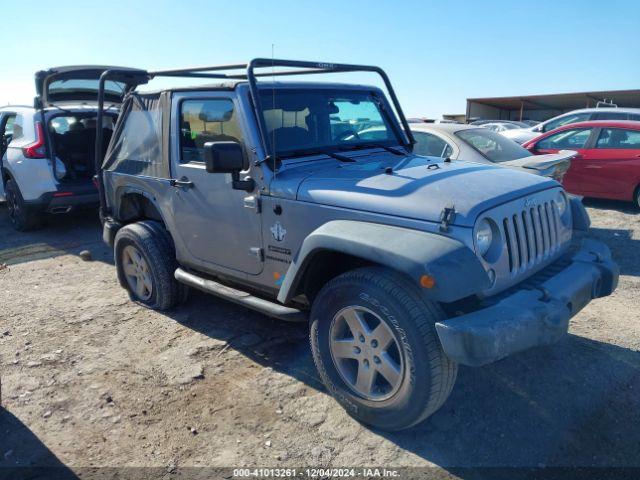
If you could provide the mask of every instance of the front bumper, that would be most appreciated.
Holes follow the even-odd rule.
[[[567,333],[569,320],[593,299],[607,296],[615,290],[618,281],[619,269],[606,245],[591,239],[584,239],[569,252],[568,256],[551,265],[528,280],[517,286],[495,303],[477,311],[436,323],[436,329],[444,351],[452,360],[465,365],[478,366],[490,363],[515,353],[535,346],[551,344],[559,340]],[[558,271],[552,270],[559,264],[564,267]],[[550,271],[555,274],[549,276]]]

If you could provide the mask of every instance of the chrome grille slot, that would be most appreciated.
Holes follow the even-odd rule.
[[[528,264],[531,264],[535,262],[536,255],[535,250],[535,234],[532,219],[530,214],[530,210],[526,210],[522,212],[522,218],[526,233],[527,242],[528,260]]]
[[[561,232],[560,219],[557,211],[557,207],[554,201],[546,201],[536,206],[525,209],[518,213],[503,219],[502,226],[504,230],[510,272],[522,272],[534,266],[552,255],[559,248]]]
[[[516,231],[516,235],[520,257],[520,267],[525,269],[529,261],[527,249],[527,241],[523,223],[520,215],[513,215],[514,226]]]
[[[509,218],[505,218],[504,221],[505,233],[507,242],[507,246],[509,255],[510,271],[516,271],[519,269],[520,265],[519,249],[518,249],[516,233],[513,224],[512,220]]]
[[[531,216],[532,216],[536,249],[536,254],[535,258],[536,262],[542,255],[544,249],[543,242],[542,231],[540,219],[537,208],[531,208],[530,211]]]
[[[546,215],[546,221],[547,221],[550,234],[550,246],[549,250],[553,249],[557,242],[557,234],[552,215],[550,203],[545,202],[544,207]]]
[[[511,237],[509,233],[509,224],[508,219],[503,219],[503,227],[505,235],[506,244],[509,264],[509,271],[514,271],[514,260],[513,243]]]

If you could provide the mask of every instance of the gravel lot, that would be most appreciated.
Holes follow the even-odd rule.
[[[623,271],[616,294],[592,303],[573,320],[569,336],[557,345],[526,352],[480,369],[462,367],[452,395],[441,410],[424,423],[408,431],[391,434],[369,430],[351,419],[324,391],[315,372],[308,347],[306,326],[282,323],[197,292],[187,305],[168,313],[151,312],[132,303],[116,281],[111,251],[102,244],[100,225],[92,213],[57,219],[57,223],[37,232],[19,235],[10,228],[5,207],[0,205],[0,265],[0,318],[0,351],[3,410],[0,410],[0,465],[64,465],[73,471],[90,466],[156,466],[168,470],[188,466],[440,466],[444,475],[465,476],[460,468],[482,466],[640,466],[640,214],[624,203],[588,201],[594,235],[609,243]],[[94,260],[86,263],[77,254],[88,248]]]

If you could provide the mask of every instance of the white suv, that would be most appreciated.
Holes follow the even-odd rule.
[[[0,108],[0,170],[9,216],[14,227],[21,232],[41,225],[45,214],[63,214],[78,208],[96,207],[99,202],[98,191],[93,181],[95,170],[95,148],[98,80],[103,71],[110,67],[90,66],[76,67],[60,67],[36,73],[36,84],[37,96],[33,106],[9,106]],[[122,99],[129,86],[122,82],[107,82],[105,93],[106,114],[102,132],[104,149],[108,145]]]
[[[521,144],[536,137],[541,134],[552,130],[567,124],[592,120],[629,120],[640,121],[640,108],[633,108],[600,107],[602,108],[588,108],[575,110],[552,118],[534,126],[528,128],[507,130],[500,133],[504,136],[513,140]]]

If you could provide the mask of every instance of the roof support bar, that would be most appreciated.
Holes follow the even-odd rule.
[[[264,58],[256,58],[251,61],[247,68],[247,77],[254,106],[256,110],[261,139],[265,152],[268,152],[267,145],[266,128],[261,113],[261,107],[256,78],[258,76],[293,75],[346,72],[371,72],[376,73],[381,77],[390,96],[394,107],[403,127],[406,136],[405,147],[412,151],[415,141],[391,83],[387,75],[380,67],[363,65],[339,64]],[[281,72],[265,73],[255,73],[255,68],[282,67],[302,68],[307,69]]]
[[[267,143],[266,128],[262,114],[260,98],[258,94],[257,77],[263,77],[348,72],[370,72],[378,74],[382,78],[404,132],[397,131],[398,137],[408,150],[412,150],[415,141],[405,116],[389,79],[384,70],[376,66],[329,63],[263,58],[256,58],[247,63],[195,67],[176,69],[150,71],[131,69],[113,69],[104,71],[99,80],[96,149],[96,172],[99,190],[101,215],[107,215],[106,197],[104,193],[102,146],[102,131],[105,81],[110,80],[127,79],[128,84],[134,88],[138,85],[147,83],[152,78],[161,77],[213,78],[218,79],[244,79],[248,80],[251,97],[255,111],[261,140],[265,154],[270,157]],[[286,68],[288,69],[270,72],[255,72],[259,69],[268,67],[275,68]],[[242,69],[243,73],[215,73]]]
[[[268,147],[265,124],[261,114],[261,107],[257,84],[257,77],[318,74],[323,73],[352,72],[371,72],[376,73],[382,78],[395,110],[403,127],[405,139],[403,143],[410,150],[415,142],[407,121],[390,81],[384,70],[375,66],[314,62],[263,58],[255,58],[247,64],[233,64],[213,66],[203,66],[187,68],[153,71],[149,71],[150,78],[159,77],[173,77],[206,78],[248,80],[252,100],[256,113],[261,141],[264,149],[268,156],[273,156],[268,154]],[[256,72],[256,69],[269,68],[290,68],[289,70],[269,72]],[[216,72],[247,69],[242,73],[236,73],[220,74],[211,72]],[[402,132],[398,132],[400,136],[402,139]]]

